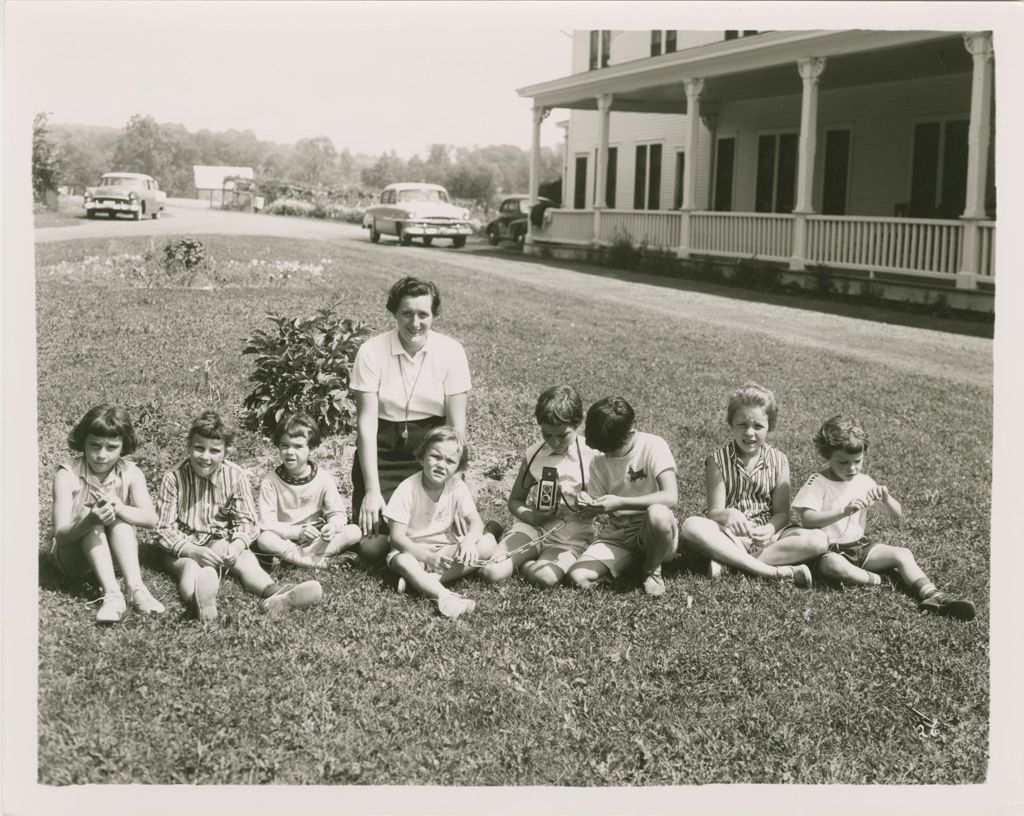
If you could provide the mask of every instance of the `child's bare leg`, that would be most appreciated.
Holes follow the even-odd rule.
[[[606,580],[611,576],[611,568],[607,565],[595,560],[588,560],[584,561],[578,561],[569,569],[567,576],[571,585],[580,589],[589,589]]]
[[[408,553],[402,552],[392,558],[389,565],[391,569],[406,580],[409,586],[420,594],[430,598],[436,599],[450,592],[443,584],[440,575],[426,570],[422,563]]]
[[[134,526],[120,521],[106,528],[108,541],[115,560],[125,580],[125,584],[130,591],[144,587],[138,557],[138,541]]]
[[[516,570],[520,570],[525,563],[537,558],[537,546],[530,546],[511,555],[481,568],[480,573],[484,580],[493,583],[497,583],[508,579]],[[495,548],[495,558],[525,545],[532,539],[528,534],[521,532],[515,532],[505,537]]]
[[[85,559],[96,576],[105,595],[110,594],[121,594],[120,586],[115,573],[108,537],[105,528],[98,527],[91,530],[79,540]]]
[[[817,567],[820,574],[828,580],[845,585],[856,586],[870,586],[880,584],[880,579],[878,575],[865,569],[858,567],[839,554],[834,552],[822,554],[817,563]]]
[[[332,538],[325,542],[321,539],[317,539],[308,549],[309,553],[314,556],[332,557],[357,546],[362,538],[361,528],[357,525],[349,524],[340,529]]]
[[[263,569],[252,552],[244,549],[238,556],[233,565],[229,568],[229,572],[237,577],[239,581],[247,591],[260,597],[265,597],[266,590],[273,585],[274,581]]]
[[[293,541],[285,539],[276,533],[269,531],[262,531],[259,536],[256,543],[256,548],[262,553],[275,556],[287,563],[299,566],[312,567],[324,567],[326,563],[323,557],[312,555]]]
[[[774,543],[765,548],[757,559],[772,566],[798,564],[819,557],[828,551],[828,536],[820,529],[800,529],[787,531]]]
[[[678,538],[678,530],[674,515],[669,508],[663,505],[652,505],[647,510],[647,516],[644,532],[644,573],[649,574],[659,571],[662,564],[672,558],[676,553]]]
[[[528,562],[521,567],[520,571],[526,581],[539,588],[549,589],[559,585],[578,557],[572,550],[562,547],[553,547],[544,550],[538,555],[537,560]]]
[[[365,560],[371,563],[375,563],[382,562],[390,549],[389,537],[385,534],[369,535],[362,539],[358,544],[358,550],[361,557]]]
[[[710,559],[754,575],[767,578],[780,578],[779,569],[752,556],[725,534],[717,523],[701,516],[694,516],[686,519],[681,527],[680,535],[684,542]]]
[[[916,589],[915,585],[922,582],[931,583],[923,571],[917,564],[911,551],[906,548],[880,544],[873,547],[868,553],[864,562],[864,568],[877,572],[882,572],[893,569],[897,571],[904,585],[910,589]]]

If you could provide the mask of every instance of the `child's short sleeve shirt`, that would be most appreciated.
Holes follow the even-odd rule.
[[[587,475],[596,452],[585,444],[584,440],[578,436],[564,454],[554,454],[545,442],[538,442],[528,448],[523,456],[528,464],[528,471],[535,484],[540,481],[545,467],[554,467],[557,471],[559,489],[571,507],[576,505],[576,498],[582,490],[588,490]],[[560,514],[572,514],[563,502],[560,506]]]
[[[426,543],[448,544],[448,532],[457,516],[464,517],[476,511],[476,506],[468,487],[461,478],[450,479],[445,485],[437,502],[433,501],[422,486],[422,473],[418,472],[404,480],[395,490],[384,511],[384,517],[391,521],[406,524],[408,538]]]
[[[788,466],[787,456],[766,442],[763,446],[757,458],[748,468],[744,468],[736,453],[735,443],[729,442],[710,456],[709,460],[714,462],[721,472],[726,491],[725,507],[739,509],[753,524],[766,524],[773,516],[773,494]]]
[[[876,482],[869,476],[863,473],[857,474],[851,481],[837,481],[829,478],[820,473],[814,473],[801,488],[792,503],[795,510],[831,511],[844,507],[854,500],[864,498],[868,492],[876,486]],[[854,543],[864,537],[867,518],[867,508],[863,508],[856,513],[822,528],[828,537],[829,543],[838,545]]]
[[[626,456],[612,458],[602,454],[595,455],[590,466],[590,484],[588,491],[592,496],[613,495],[630,498],[648,495],[659,490],[657,477],[665,471],[676,471],[677,466],[667,442],[659,436],[643,432],[635,432],[633,447]],[[644,513],[642,510],[622,510],[612,514],[612,519]]]
[[[302,525],[325,519],[339,518],[343,522],[346,516],[344,506],[333,477],[322,468],[318,468],[309,481],[303,484],[285,482],[275,470],[266,473],[261,479],[258,498],[258,522],[262,529],[274,522],[287,524]]]

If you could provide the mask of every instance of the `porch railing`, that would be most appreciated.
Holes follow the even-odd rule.
[[[793,236],[793,215],[778,214],[716,212],[691,213],[691,247],[693,251],[733,257],[756,257],[774,260],[787,260],[792,256]]]
[[[601,212],[599,241],[604,244],[610,244],[622,236],[627,237],[636,246],[642,245],[653,248],[677,248],[681,240],[681,213],[672,211],[620,210],[605,210]]]
[[[965,268],[973,271],[965,277],[992,280],[995,274],[994,259],[995,223],[884,217],[806,215],[806,245],[799,257],[794,243],[796,215],[697,211],[689,214],[689,247],[682,247],[683,225],[686,214],[676,211],[603,210],[599,219],[599,242],[608,245],[621,235],[627,235],[635,245],[729,257],[801,262],[874,272],[893,272],[935,279],[961,277]],[[550,220],[545,227],[533,234],[540,241],[586,244],[594,242],[594,210],[549,210]],[[973,259],[962,257],[972,242],[965,240],[965,230],[976,229]]]
[[[922,275],[954,276],[960,267],[963,226],[961,221],[896,218],[880,218],[845,216],[824,216],[808,216],[807,261],[843,268],[904,272]]]

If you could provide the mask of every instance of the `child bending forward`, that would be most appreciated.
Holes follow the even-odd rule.
[[[440,614],[452,618],[472,612],[476,603],[451,591],[444,585],[477,570],[480,561],[490,559],[496,548],[495,533],[486,531],[468,487],[459,475],[468,462],[468,448],[460,433],[450,426],[442,425],[429,431],[415,453],[423,470],[407,478],[396,488],[384,511],[384,516],[389,522],[389,538],[391,549],[386,558],[389,568],[399,575],[399,591],[403,592],[407,585],[423,595],[436,600]]]

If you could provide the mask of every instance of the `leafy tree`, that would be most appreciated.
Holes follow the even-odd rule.
[[[152,117],[136,114],[130,118],[114,149],[113,162],[117,171],[145,173],[160,179],[164,178],[169,156],[170,141],[162,128]]]
[[[338,152],[331,140],[325,136],[319,136],[314,138],[303,139],[296,144],[292,157],[292,175],[294,179],[315,186],[329,183],[332,179]]]
[[[404,180],[408,172],[406,162],[397,156],[396,152],[393,150],[388,153],[383,153],[372,167],[363,170],[361,176],[363,184],[370,189],[380,189],[391,183]]]
[[[44,112],[35,115],[33,122],[32,155],[32,183],[34,196],[38,200],[42,200],[47,190],[54,190],[59,186],[62,176],[63,155],[61,147],[50,140],[47,132],[48,113]]]
[[[448,174],[447,185],[449,193],[456,198],[469,199],[485,203],[494,197],[498,190],[499,170],[492,164],[477,156],[455,165]]]

